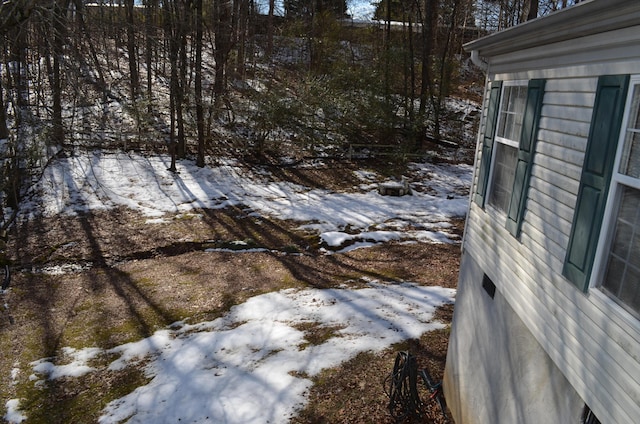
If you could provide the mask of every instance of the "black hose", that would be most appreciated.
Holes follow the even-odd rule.
[[[10,271],[9,262],[6,256],[7,243],[8,239],[7,228],[15,218],[15,211],[14,213],[9,221],[3,223],[3,224],[0,228],[0,263],[4,270],[4,275],[2,281],[1,288],[3,291],[7,289],[10,283],[11,276]]]
[[[392,373],[386,378],[384,383],[386,392],[389,399],[388,409],[392,417],[398,422],[402,422],[410,418],[418,418],[422,417],[422,403],[418,395],[417,384],[418,372],[416,358],[407,352],[399,352],[396,357]]]
[[[446,405],[442,389],[442,383],[433,381],[426,368],[418,370],[417,361],[415,357],[409,352],[399,352],[396,357],[392,373],[385,379],[384,384],[386,393],[389,398],[388,410],[397,423],[402,423],[416,419],[422,421],[425,417],[425,404],[421,399],[418,390],[418,378],[421,377],[426,388],[430,393],[428,400],[429,402],[434,400],[439,404],[443,418],[443,422],[447,423],[449,422],[446,411]]]
[[[1,287],[1,290],[5,290],[9,287],[11,278],[10,269],[8,265],[4,265],[4,276]]]

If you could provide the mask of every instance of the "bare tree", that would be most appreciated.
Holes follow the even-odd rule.
[[[176,86],[176,120],[178,133],[177,136],[177,156],[182,159],[186,157],[187,149],[186,144],[185,121],[185,99],[187,88],[187,74],[188,68],[187,41],[189,30],[188,30],[191,20],[191,0],[182,0],[178,9],[177,26],[179,44],[178,51],[178,59],[179,57],[178,69],[179,79]]]
[[[243,80],[245,73],[245,59],[247,47],[247,36],[249,28],[249,22],[251,11],[249,0],[235,0],[236,6],[235,8],[237,17],[235,20],[235,29],[236,35],[234,44],[235,44],[237,53],[236,56],[236,72],[239,78]]]
[[[139,90],[139,77],[135,35],[136,29],[135,27],[136,23],[134,17],[134,0],[126,0],[125,9],[126,9],[127,31],[127,45],[130,81],[130,89],[131,101],[135,103]]]
[[[145,7],[145,32],[146,39],[145,56],[145,60],[147,71],[146,89],[147,89],[147,111],[150,115],[153,110],[153,54],[155,49],[156,35],[157,37],[155,21],[158,7],[158,0],[147,0]]]
[[[531,20],[537,18],[538,14],[539,6],[539,0],[529,0],[529,10],[527,18],[527,20]]]
[[[216,110],[219,110],[223,96],[225,92],[225,86],[226,68],[230,53],[232,49],[232,36],[233,32],[232,21],[232,5],[231,0],[214,0],[214,28],[215,32],[214,45],[215,72],[214,79],[214,98]]]
[[[427,118],[427,107],[430,102],[433,91],[432,83],[433,79],[431,72],[432,66],[432,54],[435,40],[437,21],[437,13],[438,7],[437,0],[424,0],[424,6],[421,13],[422,35],[422,64],[421,85],[419,97],[420,98],[419,111],[419,120],[421,123],[421,135],[426,132],[424,125]],[[418,137],[416,147],[420,149],[423,137]]]
[[[69,0],[60,0],[54,2],[51,12],[51,33],[53,61],[52,78],[51,88],[52,92],[52,140],[56,143],[64,144],[64,128],[62,114],[62,90],[63,90],[61,70],[61,63],[63,59],[65,38],[67,23],[66,17],[69,6]]]
[[[178,39],[179,35],[177,29],[177,11],[178,7],[177,0],[173,0],[164,4],[164,25],[165,39],[168,45],[170,66],[169,101],[169,115],[170,119],[169,138],[169,149],[171,156],[171,162],[168,170],[172,172],[177,172],[176,163],[178,149],[176,137],[176,108],[178,85],[178,56],[179,50]]]
[[[5,110],[5,106],[3,90],[3,85],[0,76],[0,140],[9,138],[9,132],[7,124],[7,119]],[[0,65],[0,72],[1,70],[1,63]]]
[[[202,59],[203,37],[203,4],[202,0],[195,0],[195,7],[196,11],[195,18],[195,93],[196,112],[197,141],[197,166],[204,167],[205,149],[204,120],[204,114],[202,94]]]
[[[270,59],[273,52],[274,22],[275,0],[269,0],[268,10],[267,33],[267,42],[266,55]]]

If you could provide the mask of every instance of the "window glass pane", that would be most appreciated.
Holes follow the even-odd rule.
[[[629,131],[626,138],[621,161],[619,173],[640,179],[640,132],[634,131],[633,132]]]
[[[629,123],[628,128],[633,129],[640,129],[640,85],[636,85],[634,88],[629,119]]]
[[[640,196],[635,195],[635,190],[627,189],[625,186],[622,190],[621,200],[615,226],[615,234],[611,249],[613,254],[625,259],[629,256],[629,252],[631,248],[634,234],[634,228],[637,224],[638,216],[638,211],[640,207]]]
[[[527,86],[504,86],[497,132],[499,137],[515,141],[519,141],[525,105],[526,104]]]
[[[612,245],[612,253],[620,257],[625,258],[628,256],[628,252],[631,245],[632,230],[633,228],[631,225],[620,220],[618,220],[616,227],[614,241]]]
[[[508,134],[507,138],[514,141],[519,141],[522,125],[522,115],[513,115],[513,124],[511,127],[510,133]]]
[[[637,190],[630,189],[623,186],[622,193],[622,199],[619,210],[618,215],[618,219],[632,224],[638,219],[637,215],[640,208],[640,196],[638,196]]]
[[[636,224],[635,231],[631,241],[631,245],[629,259],[629,263],[634,266],[640,268],[640,232],[638,228],[638,224]]]
[[[506,112],[500,113],[500,120],[498,132],[498,136],[504,138],[509,138],[509,134],[511,134],[513,130],[513,116]]]
[[[526,99],[526,87],[520,86],[514,88],[515,94],[512,96],[513,102],[511,109],[514,114],[514,123],[512,131],[510,135],[509,139],[519,141],[522,125],[523,118]]]
[[[624,276],[624,262],[617,257],[611,254],[609,261],[607,269],[607,273],[605,277],[605,281],[603,287],[609,291],[612,296],[618,297]]]
[[[603,288],[634,312],[640,313],[640,190],[629,187],[622,186],[617,216],[615,218],[615,227],[613,239],[609,251],[608,263]]]
[[[622,152],[622,158],[620,164],[619,173],[638,178],[640,178],[640,85],[635,85],[633,91],[629,115],[629,120],[626,131],[625,142]]]
[[[621,287],[620,298],[621,301],[635,311],[640,313],[640,270],[633,267],[628,267],[625,273],[624,279]]]
[[[527,90],[528,90],[527,86],[518,86],[516,88],[517,92],[516,96],[517,100],[515,101],[514,108],[515,112],[520,115],[523,115],[525,107],[527,94]],[[519,121],[522,122],[522,119]]]
[[[489,198],[489,203],[500,210],[506,212],[509,205],[517,160],[517,149],[513,147],[500,143],[496,143],[496,149],[493,173],[491,184],[491,190]]]

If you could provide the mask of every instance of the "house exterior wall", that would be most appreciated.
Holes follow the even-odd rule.
[[[546,83],[525,210],[520,233],[516,238],[505,227],[506,216],[488,206],[482,207],[474,201],[470,202],[464,239],[459,285],[445,373],[445,393],[456,424],[550,422],[579,423],[582,405],[587,404],[602,423],[634,424],[639,422],[640,412],[640,322],[597,288],[591,288],[585,293],[569,282],[562,273],[570,236],[599,77],[603,75],[640,74],[640,22],[638,25],[488,57],[487,94],[493,81],[544,79]],[[485,274],[496,285],[495,299],[490,299],[481,287]],[[484,116],[480,128],[481,135],[486,127],[487,93],[484,103]],[[475,188],[482,149],[477,150]]]
[[[456,300],[456,318],[451,332],[457,336],[451,338],[444,384],[447,402],[456,423],[527,424],[554,423],[577,423],[584,404],[571,385],[551,360],[501,293],[497,291],[493,300],[482,286],[483,267],[470,255],[463,255],[461,263],[460,282]],[[456,358],[460,361],[451,366]],[[467,370],[473,370],[472,376]]]

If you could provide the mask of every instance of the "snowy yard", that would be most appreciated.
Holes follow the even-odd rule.
[[[31,361],[29,380],[37,387],[55,379],[68,378],[81,379],[101,371],[143,367],[148,383],[105,405],[98,422],[104,423],[212,422],[217,423],[285,423],[305,405],[314,376],[365,351],[377,351],[445,325],[433,320],[433,313],[439,306],[454,302],[455,289],[420,285],[410,281],[387,281],[361,277],[356,286],[344,285],[329,289],[291,288],[253,296],[215,320],[200,322],[176,322],[141,340],[108,348],[90,346],[61,348],[59,356]],[[167,173],[168,157],[96,152],[59,159],[52,164],[30,194],[20,219],[80,215],[87,212],[125,207],[143,214],[147,226],[159,225],[182,214],[197,214],[199,210],[240,206],[248,214],[298,222],[301,229],[318,233],[326,256],[391,241],[409,243],[419,250],[424,243],[459,243],[459,237],[449,231],[452,219],[465,215],[472,168],[467,165],[412,164],[412,196],[380,196],[377,191],[378,174],[359,172],[360,185],[349,192],[338,192],[277,181],[266,175],[247,176],[231,160],[216,166],[197,168],[189,161],[178,162],[178,175]],[[22,408],[23,398],[6,399],[6,421],[17,423],[29,419]],[[323,341],[309,343],[304,328],[325,328],[328,335]],[[17,366],[11,374],[16,380],[21,373]]]

